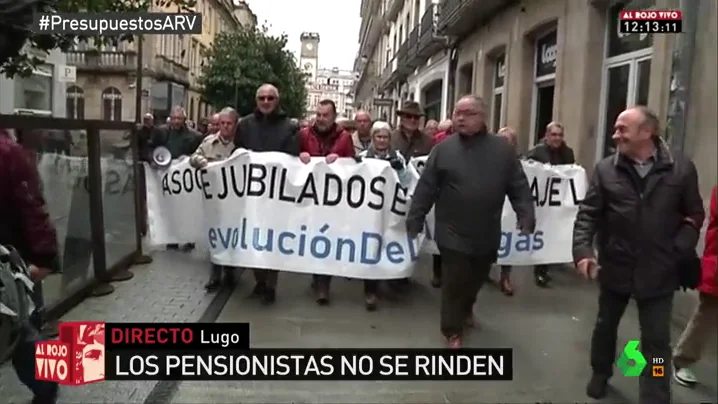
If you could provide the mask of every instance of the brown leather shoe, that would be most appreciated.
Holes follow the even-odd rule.
[[[456,335],[447,338],[447,347],[451,349],[458,349],[462,347],[462,340],[460,336]]]
[[[510,278],[506,277],[503,277],[500,281],[500,287],[503,294],[507,296],[513,296],[514,292]]]

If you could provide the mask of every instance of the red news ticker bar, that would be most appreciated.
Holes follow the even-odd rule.
[[[619,13],[619,20],[625,21],[627,20],[632,21],[653,20],[651,21],[662,20],[674,21],[682,19],[682,11],[678,10],[624,10]]]

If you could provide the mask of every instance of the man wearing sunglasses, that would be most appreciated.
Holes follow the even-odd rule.
[[[237,127],[234,139],[235,150],[241,148],[257,152],[280,152],[299,157],[299,146],[297,134],[298,126],[289,119],[279,106],[280,96],[278,89],[270,84],[264,84],[256,91],[256,108],[253,113],[241,118]],[[273,304],[276,299],[276,288],[278,277],[278,272],[271,269],[255,269],[254,273],[256,284],[251,296],[260,298],[263,304]]]
[[[564,132],[563,125],[558,122],[553,121],[547,125],[545,135],[543,141],[532,149],[528,151],[526,158],[532,160],[545,164],[556,165],[566,165],[575,164],[575,159],[573,150],[564,142]],[[536,285],[543,288],[548,288],[551,278],[548,274],[549,265],[538,265],[534,267],[534,276]]]
[[[425,115],[419,103],[412,101],[407,101],[397,113],[400,121],[399,127],[391,134],[391,148],[401,153],[407,163],[413,157],[428,155],[434,145],[433,136],[424,132],[421,128],[421,120]],[[389,287],[398,293],[406,290],[410,283],[410,278],[392,280],[388,282]]]

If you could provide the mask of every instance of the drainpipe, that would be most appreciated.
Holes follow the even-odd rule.
[[[449,68],[448,75],[447,91],[446,116],[451,118],[455,96],[456,88],[456,72],[458,61],[458,47],[461,41],[455,41],[449,49],[449,54],[450,56],[448,70]]]
[[[706,3],[702,0],[680,0],[680,8],[683,18],[683,32],[675,41],[673,50],[667,120],[667,140],[672,149],[684,153],[686,136],[686,116],[689,106],[692,69],[695,54],[696,26],[701,5]]]

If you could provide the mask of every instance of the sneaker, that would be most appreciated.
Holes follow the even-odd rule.
[[[688,387],[692,387],[698,382],[696,377],[691,369],[687,368],[674,368],[673,377],[679,384]]]
[[[604,398],[607,394],[608,377],[601,375],[597,374],[593,374],[586,388],[586,393],[588,397],[595,399],[600,399]]]

